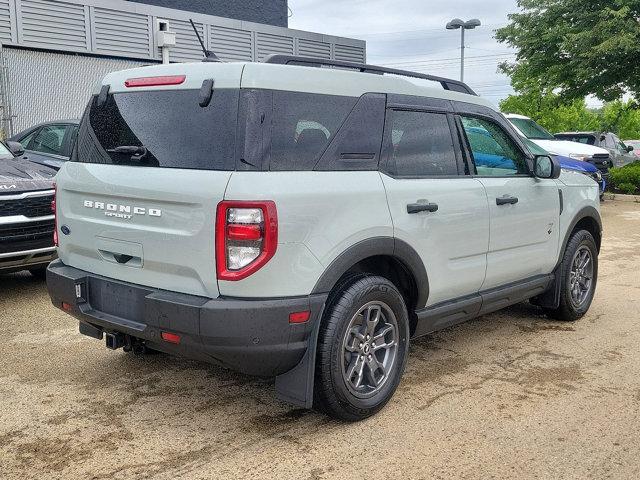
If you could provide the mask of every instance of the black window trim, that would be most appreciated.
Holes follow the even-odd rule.
[[[460,148],[460,144],[454,133],[455,122],[453,113],[450,109],[434,106],[408,104],[395,102],[393,103],[388,103],[385,115],[385,123],[383,132],[383,136],[381,158],[379,165],[379,171],[384,174],[397,180],[439,179],[448,179],[471,178],[465,172],[465,167],[464,162]],[[396,173],[395,166],[392,156],[391,128],[390,113],[395,111],[401,111],[418,112],[440,114],[446,115],[452,142],[456,158],[457,175],[400,175]]]
[[[523,147],[500,123],[490,116],[479,113],[456,113],[456,125],[459,131],[460,138],[463,139],[465,156],[469,166],[473,165],[473,173],[469,173],[471,178],[535,178],[531,167],[533,159],[532,155],[526,150]],[[528,172],[527,174],[518,173],[513,175],[481,175],[477,174],[477,170],[470,146],[470,143],[462,122],[462,117],[481,119],[490,122],[499,128],[511,139],[518,150],[523,154]]]

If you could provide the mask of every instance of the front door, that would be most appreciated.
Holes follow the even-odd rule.
[[[409,244],[420,256],[426,268],[429,281],[428,306],[477,293],[485,277],[487,248],[489,243],[489,209],[483,184],[466,174],[456,137],[452,137],[453,117],[443,112],[415,111],[389,109],[387,115],[385,139],[386,165],[382,174],[394,227],[395,237]]]
[[[523,280],[537,275],[550,273],[556,264],[558,256],[560,201],[556,180],[535,178],[531,175],[525,154],[504,129],[495,121],[480,117],[462,116],[460,122],[468,143],[468,149],[475,165],[477,178],[486,190],[490,214],[490,239],[487,260],[487,274],[481,290],[485,290]]]

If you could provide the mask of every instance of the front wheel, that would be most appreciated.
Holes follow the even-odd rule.
[[[588,231],[580,230],[573,234],[568,243],[565,251],[560,269],[560,304],[558,308],[549,311],[550,316],[559,320],[574,321],[580,318],[588,311],[593,299],[597,282],[598,268],[598,252],[594,238]]]
[[[380,276],[366,276],[354,280],[333,294],[323,317],[318,342],[314,406],[332,417],[348,421],[358,421],[375,414],[388,402],[395,392],[404,370],[409,347],[409,322],[404,298],[392,282]]]

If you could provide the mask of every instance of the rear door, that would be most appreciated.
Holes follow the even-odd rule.
[[[65,264],[100,275],[146,286],[211,297],[218,296],[215,262],[215,215],[217,205],[222,199],[233,168],[239,89],[215,89],[210,104],[201,107],[198,89],[137,91],[109,94],[105,103],[94,97],[82,121],[71,161],[65,163],[57,178],[58,200],[59,256]]]
[[[498,119],[471,113],[460,115],[458,124],[466,140],[468,154],[475,167],[474,177],[485,187],[490,211],[490,239],[487,260],[486,278],[481,288],[485,290],[530,278],[537,275],[551,273],[556,262],[558,249],[560,204],[557,183],[553,180],[534,178],[530,172],[526,152],[508,132]]]
[[[384,156],[386,160],[382,176],[392,217],[395,237],[409,244],[420,256],[426,268],[429,279],[429,306],[468,295],[477,293],[485,277],[487,251],[489,240],[489,212],[485,191],[481,183],[466,174],[458,146],[458,140],[452,133],[453,117],[447,110],[449,102],[436,100],[425,102],[423,98],[420,103],[412,105],[406,100],[396,107],[387,110]]]

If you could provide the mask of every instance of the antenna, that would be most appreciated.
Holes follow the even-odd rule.
[[[205,57],[202,62],[222,62],[212,51],[206,49],[206,47],[197,29],[195,24],[191,18],[189,20],[199,42],[203,51]]]

